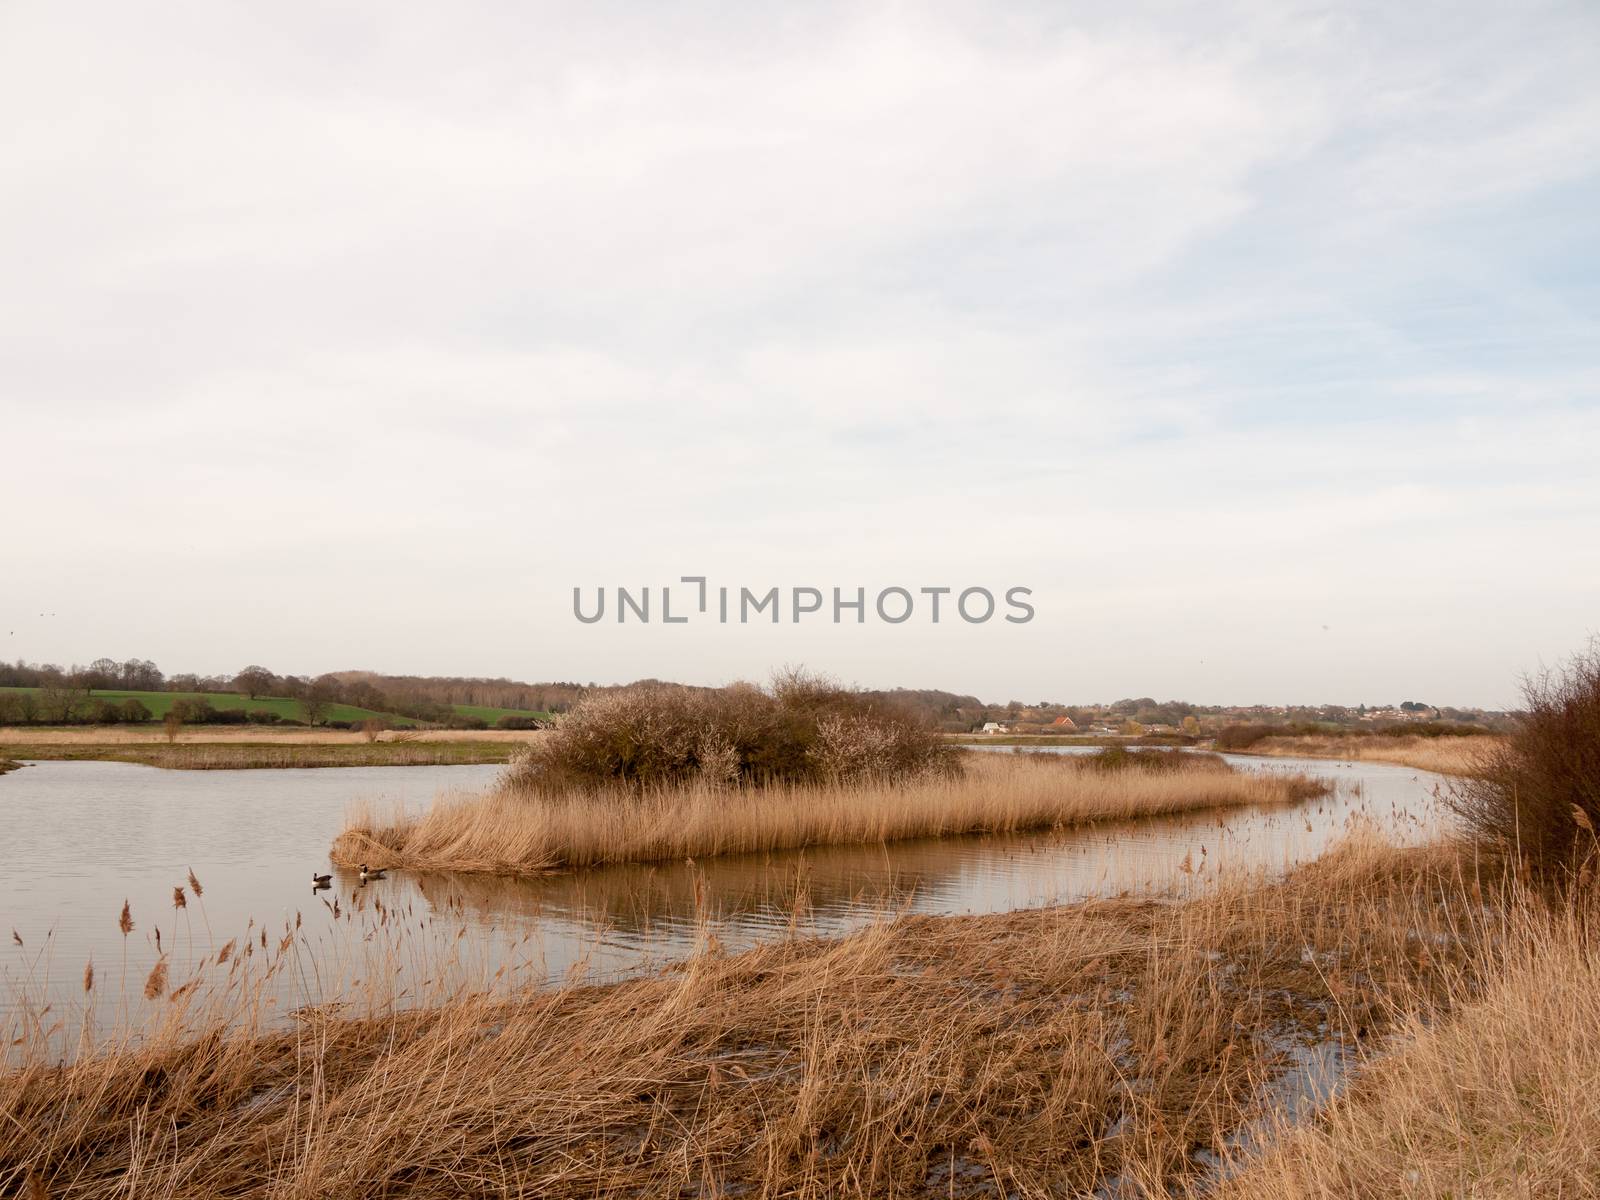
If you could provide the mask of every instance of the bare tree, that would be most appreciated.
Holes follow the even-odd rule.
[[[252,700],[259,695],[269,692],[276,681],[276,676],[269,670],[258,665],[250,665],[238,672],[233,681],[233,689],[238,693]]]
[[[163,674],[154,662],[149,660],[129,659],[120,666],[121,686],[128,690],[156,691],[162,689],[164,682]]]
[[[121,679],[121,664],[107,657],[103,657],[93,661],[80,677],[87,688],[107,690],[116,687]]]

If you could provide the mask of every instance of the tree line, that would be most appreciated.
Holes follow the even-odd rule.
[[[588,697],[662,680],[646,679],[622,686],[569,681],[523,682],[501,677],[391,675],[366,671],[331,672],[312,677],[278,673],[254,663],[231,675],[165,674],[152,660],[98,658],[86,666],[0,662],[0,687],[32,687],[40,690],[32,699],[0,692],[0,724],[42,723],[63,724],[145,720],[131,704],[125,707],[90,696],[90,692],[236,693],[246,699],[245,709],[217,708],[198,699],[183,702],[182,719],[190,724],[269,722],[285,719],[266,708],[250,709],[248,701],[266,697],[298,700],[307,723],[327,725],[334,705],[348,705],[448,727],[473,728],[486,722],[454,711],[456,705],[561,713]],[[1219,707],[1145,696],[1124,698],[1108,704],[1076,705],[1048,701],[987,703],[974,696],[933,689],[891,689],[861,693],[908,713],[936,731],[968,733],[993,720],[1020,732],[1165,729],[1208,732],[1233,723],[1310,724],[1355,727],[1365,724],[1366,707],[1299,706],[1283,709]],[[1430,711],[1437,721],[1492,724],[1504,714],[1426,705],[1410,699],[1399,706],[1403,712]],[[1072,720],[1070,728],[1055,724],[1060,716]]]
[[[611,688],[573,682],[527,683],[501,678],[393,676],[361,671],[332,672],[314,676],[278,673],[254,663],[231,675],[166,674],[152,661],[135,657],[124,661],[101,657],[88,664],[66,667],[49,663],[0,662],[0,688],[37,688],[37,692],[0,693],[0,724],[110,724],[153,720],[149,707],[135,698],[109,699],[92,693],[117,691],[183,693],[186,697],[170,706],[184,724],[296,723],[269,708],[249,708],[249,701],[267,698],[298,700],[305,724],[343,724],[329,718],[334,706],[343,705],[407,717],[420,722],[458,728],[484,727],[484,720],[455,712],[456,704],[544,712],[565,711],[586,695]],[[245,707],[218,708],[203,697],[207,693],[234,693],[245,699]]]

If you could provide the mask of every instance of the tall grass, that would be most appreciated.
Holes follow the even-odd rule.
[[[0,1193],[75,1198],[537,1195],[556,1198],[661,1195],[879,1196],[1160,1194],[1206,1175],[1198,1150],[1223,1148],[1283,1079],[1285,1047],[1335,1040],[1357,1056],[1412,1014],[1432,1019],[1481,988],[1483,947],[1519,928],[1499,915],[1497,881],[1473,877],[1469,862],[1444,849],[1394,852],[1360,841],[1275,885],[1238,878],[1187,904],[1113,901],[987,917],[903,919],[836,942],[797,937],[731,957],[712,946],[677,970],[612,986],[459,994],[418,1012],[377,1005],[303,1011],[288,1030],[272,1030],[259,988],[210,992],[214,1007],[62,1066],[36,1054],[0,1078]],[[292,965],[297,934],[289,929],[267,954]]]
[[[1600,1195],[1600,1106],[1594,1087],[1600,1076],[1600,957],[1593,942],[1598,900],[1592,891],[1551,909],[1525,892],[1514,891],[1496,913],[1498,935],[1474,938],[1475,966],[1470,975],[1455,981],[1437,1005],[1396,1013],[1391,1054],[1380,1056],[1358,1075],[1352,1087],[1313,1122],[1296,1126],[1280,1111],[1268,1115],[1263,1151],[1237,1164],[1242,1169],[1218,1194],[1228,1200],[1289,1200],[1336,1197],[1447,1200],[1468,1196],[1589,1197]],[[1447,1023],[1435,1019],[1434,1007],[1453,1011]]]
[[[811,783],[731,788],[703,782],[644,790],[580,791],[557,795],[514,777],[505,786],[480,796],[442,798],[422,813],[354,807],[330,854],[336,863],[466,871],[529,872],[620,863],[773,851],[829,844],[874,843],[919,837],[1009,832],[1226,806],[1283,803],[1323,793],[1327,785],[1304,776],[1237,772],[1218,760],[1185,757],[1179,770],[1108,770],[1093,763],[1056,756],[972,754],[962,773],[927,776],[912,782]]]

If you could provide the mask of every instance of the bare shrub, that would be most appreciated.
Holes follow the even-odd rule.
[[[890,704],[813,675],[792,669],[777,676],[769,689],[743,683],[716,690],[661,684],[641,685],[585,699],[563,718],[550,738],[532,749],[513,774],[519,784],[559,788],[621,786],[633,789],[701,783],[717,786],[855,780],[897,780],[958,771],[958,757],[926,723]]]
[[[1586,870],[1599,849],[1595,830],[1600,829],[1600,646],[1574,657],[1565,668],[1526,680],[1523,689],[1527,709],[1510,736],[1489,746],[1471,776],[1456,782],[1449,801],[1471,830],[1483,838],[1509,847],[1536,874],[1557,885]]]
[[[118,721],[125,723],[143,723],[152,719],[152,714],[149,708],[136,698],[128,698],[121,703],[118,708]]]
[[[1236,751],[1248,749],[1263,739],[1279,731],[1269,725],[1258,723],[1228,725],[1219,730],[1214,737],[1214,746],[1220,751]]]
[[[519,731],[528,731],[543,728],[543,722],[536,717],[517,714],[505,714],[498,718],[494,725],[495,729]]]

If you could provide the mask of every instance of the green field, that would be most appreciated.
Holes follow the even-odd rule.
[[[89,698],[116,704],[128,699],[138,700],[150,711],[154,720],[163,719],[175,701],[205,699],[217,710],[266,710],[276,713],[281,719],[307,722],[303,704],[297,699],[260,697],[251,699],[232,693],[190,693],[108,690],[96,690],[89,692]],[[358,724],[374,717],[397,727],[409,727],[418,724],[414,719],[346,704],[330,704],[323,719]],[[453,710],[459,714],[482,719],[492,726],[503,716],[510,715],[546,719],[550,714],[534,711],[467,705],[452,705]],[[39,693],[40,688],[0,687],[0,693]]]
[[[511,709],[495,707],[456,704],[451,706],[455,712],[461,715],[480,718],[492,726],[503,716],[529,717],[547,721],[552,714],[540,711]]]

